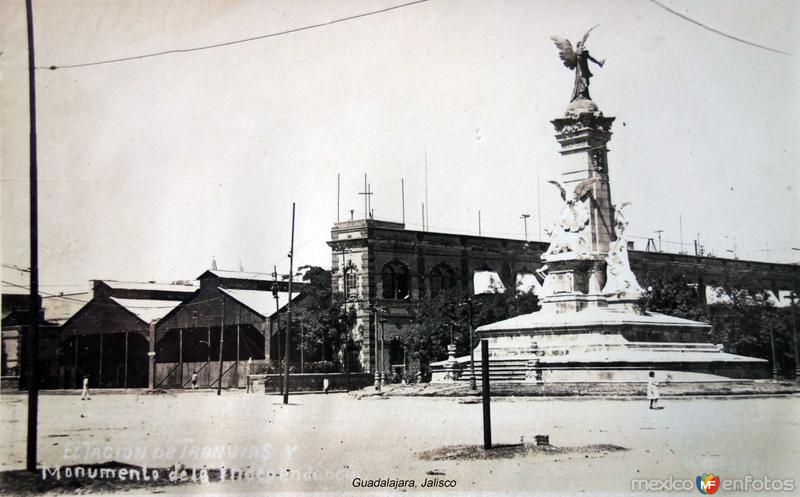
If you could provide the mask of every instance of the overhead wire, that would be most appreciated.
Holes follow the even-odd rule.
[[[702,28],[710,31],[714,33],[741,43],[772,52],[784,55],[792,56],[795,54],[781,50],[776,49],[763,45],[746,40],[719,30],[692,18],[673,9],[657,0],[649,0],[653,3],[663,9],[677,16]]]
[[[82,63],[42,66],[37,66],[36,69],[48,69],[52,70],[77,68],[122,62],[155,57],[171,54],[184,53],[218,48],[261,40],[273,37],[280,36],[331,25],[387,12],[426,2],[430,0],[417,0],[385,8],[353,15],[315,24],[285,30],[277,32],[230,41],[194,47],[177,49],[172,49],[138,55],[95,61]]]

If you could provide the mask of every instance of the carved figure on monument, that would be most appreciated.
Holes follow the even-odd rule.
[[[559,188],[564,202],[558,221],[549,231],[550,245],[542,258],[545,259],[550,256],[566,253],[574,253],[580,256],[584,256],[588,254],[590,246],[585,228],[590,220],[590,212],[584,199],[590,194],[592,187],[599,181],[596,177],[581,181],[569,194],[566,187],[558,181],[550,180],[549,183],[553,184]]]
[[[604,295],[630,299],[637,299],[642,297],[643,291],[630,267],[626,240],[624,233],[628,223],[621,211],[630,203],[626,202],[614,207],[614,228],[616,240],[610,244],[608,256],[606,258],[606,283],[602,291]]]
[[[574,50],[569,40],[558,36],[551,36],[559,51],[559,56],[565,66],[570,69],[575,71],[575,81],[572,95],[571,102],[578,100],[591,100],[589,93],[590,78],[593,76],[589,68],[588,62],[591,61],[601,67],[604,65],[605,60],[599,61],[590,55],[585,43],[590,33],[597,25],[588,30]]]

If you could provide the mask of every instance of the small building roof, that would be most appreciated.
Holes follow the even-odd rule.
[[[147,324],[161,319],[168,313],[178,306],[182,302],[173,300],[159,300],[137,299],[127,299],[111,297],[111,300],[118,304]]]
[[[204,272],[199,278],[208,273],[213,275],[219,278],[230,279],[265,281],[274,281],[275,279],[272,273],[248,272],[227,270],[211,269]],[[278,274],[278,280],[281,281],[288,280],[288,276]]]
[[[198,282],[194,281],[184,284],[172,284],[148,282],[136,282],[109,280],[94,280],[94,281],[103,283],[113,289],[140,290],[183,292],[189,294],[195,292],[199,286]]]
[[[289,298],[288,292],[277,292],[278,298],[277,309],[273,291],[233,289],[228,289],[220,288],[221,291],[248,308],[265,318],[271,316],[288,304]],[[296,300],[300,294],[294,292],[292,296],[292,301]]]

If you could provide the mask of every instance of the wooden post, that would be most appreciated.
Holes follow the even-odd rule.
[[[223,294],[222,299],[222,313],[220,333],[219,352],[219,362],[218,381],[217,396],[221,395],[222,382],[223,370],[223,359],[224,337],[225,315],[225,297]]]
[[[490,406],[489,359],[488,340],[481,340],[482,380],[482,389],[483,397],[482,396],[483,411],[484,450],[492,449],[491,427]]]
[[[127,389],[128,385],[128,380],[127,382],[128,376],[128,331],[124,331],[124,342],[125,340],[124,349],[124,374],[123,387]]]
[[[236,364],[235,368],[236,376],[236,386],[238,389],[240,382],[239,370],[240,358],[240,320],[241,308],[239,305],[238,310],[236,329]]]

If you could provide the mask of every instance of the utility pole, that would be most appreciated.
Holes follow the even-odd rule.
[[[658,230],[654,231],[658,236],[658,252],[663,252],[662,239],[661,234],[662,234],[664,230]]]
[[[30,278],[29,283],[30,289],[29,300],[30,324],[28,340],[28,402],[27,425],[26,470],[30,472],[36,472],[38,424],[38,378],[39,347],[38,343],[39,321],[39,287],[38,242],[38,170],[37,153],[35,67],[32,0],[26,0],[28,55],[30,130],[30,167],[29,171],[30,179]]]
[[[221,321],[220,340],[219,363],[218,382],[217,395],[220,397],[221,393],[223,370],[223,357],[224,337],[225,315],[225,296],[223,293],[222,298],[222,310]]]
[[[289,384],[289,360],[290,338],[292,319],[292,293],[293,271],[293,257],[294,243],[295,221],[295,204],[293,201],[292,208],[292,217],[291,240],[289,256],[290,262],[289,274],[288,291],[287,328],[286,333],[285,353],[284,376],[283,404],[288,404]]]
[[[523,218],[524,224],[524,228],[525,240],[527,243],[528,239],[527,224],[527,220],[530,216],[530,214],[523,214],[520,216],[522,220]]]

